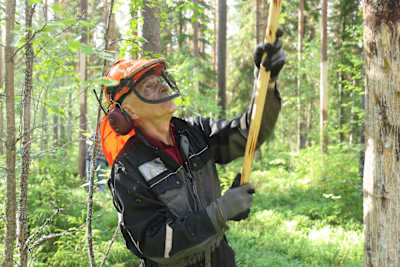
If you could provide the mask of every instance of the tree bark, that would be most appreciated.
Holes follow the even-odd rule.
[[[48,127],[47,116],[47,101],[48,91],[47,87],[45,88],[44,97],[42,98],[41,105],[41,120],[42,124],[41,131],[41,136],[40,147],[41,151],[43,151],[47,149],[48,145],[48,135],[47,131]]]
[[[16,130],[15,123],[15,104],[14,81],[14,49],[12,45],[14,41],[14,32],[16,0],[8,0],[6,6],[6,36],[5,59],[5,81],[6,103],[7,136],[6,149],[7,149],[6,160],[7,168],[5,209],[6,217],[6,228],[4,242],[4,246],[3,267],[10,267],[14,265],[14,249],[16,233],[16,181],[15,172],[16,150],[16,139],[15,134]]]
[[[227,7],[226,0],[218,0],[218,27],[217,50],[217,66],[218,64],[217,72],[218,94],[218,102],[221,109],[221,118],[225,118],[226,108],[226,43],[227,21]]]
[[[79,56],[79,69],[81,85],[80,94],[80,115],[79,148],[79,155],[78,159],[79,163],[79,173],[81,180],[85,180],[86,176],[86,164],[85,159],[87,147],[86,146],[86,142],[87,122],[87,88],[85,84],[84,84],[87,78],[86,55],[81,52]],[[83,20],[87,20],[88,3],[87,0],[81,0],[80,5],[80,9]],[[87,45],[88,39],[87,30],[88,29],[84,28],[81,37],[81,42]]]
[[[266,34],[268,14],[267,15],[268,5],[269,1],[264,1],[262,0],[261,3],[261,22],[262,20],[261,31],[262,35],[260,36],[261,38],[260,42],[261,41],[265,40],[266,36],[265,34]]]
[[[58,116],[59,115],[55,114],[53,116],[53,144],[56,148],[59,144],[59,123]]]
[[[152,2],[151,0],[144,0],[143,3],[142,15],[143,19],[143,23],[141,29],[141,35],[145,40],[142,46],[143,52],[151,55],[160,53],[160,18],[159,16],[160,12],[160,8],[157,6],[151,6]]]
[[[312,130],[312,126],[313,110],[313,100],[311,99],[308,104],[307,112],[306,127],[305,140],[306,144],[304,145],[309,146],[311,146],[311,139],[312,139],[309,134]]]
[[[339,142],[342,143],[343,143],[345,138],[344,133],[344,128],[343,130],[344,124],[344,114],[343,99],[344,95],[343,88],[343,73],[344,72],[340,71],[338,73],[338,95],[339,95],[338,99],[339,111],[338,109],[339,123],[339,127],[338,125],[339,131]]]
[[[116,56],[119,51],[118,47],[117,38],[117,29],[115,15],[116,14],[112,13],[110,23],[108,35],[108,37],[110,44],[108,49],[112,54]],[[105,25],[106,25],[108,18],[109,10],[110,6],[109,4],[109,0],[104,0],[104,21]]]
[[[25,83],[23,95],[23,122],[22,120],[23,127],[21,167],[19,188],[20,190],[18,204],[17,229],[17,242],[19,254],[19,266],[26,267],[28,262],[28,253],[26,245],[26,241],[29,235],[28,222],[28,182],[30,166],[30,155],[31,133],[31,100],[32,90],[33,60],[34,54],[31,40],[32,36],[32,20],[34,9],[32,5],[26,0],[25,1],[25,25],[26,29],[25,62]]]
[[[400,259],[399,255],[400,247],[399,237],[400,231],[400,115],[400,2],[391,0],[365,0],[363,6],[365,63],[366,67],[366,120],[365,131],[366,145],[363,192],[364,198],[364,266],[371,267],[385,266],[390,267],[400,266]]]
[[[4,123],[4,101],[5,95],[3,92],[4,85],[3,70],[4,66],[3,51],[3,38],[2,27],[0,27],[0,45],[1,43],[0,50],[0,155],[3,155],[4,151],[4,147],[3,143],[4,143],[3,137],[4,139],[4,133],[3,135],[4,129],[3,125]]]
[[[256,2],[255,23],[255,31],[256,41],[256,45],[260,43],[261,43],[262,39],[261,41],[260,35],[262,22],[261,19],[261,0],[255,0]]]
[[[67,134],[67,141],[71,143],[74,130],[73,132],[73,122],[74,120],[72,110],[73,110],[72,103],[72,91],[69,91],[68,94],[68,103],[70,103],[68,106],[68,111]]]
[[[213,11],[214,15],[213,17],[214,35],[214,39],[212,49],[213,47],[212,54],[212,67],[215,72],[217,69],[217,43],[215,40],[217,36],[218,27],[217,20],[217,15],[218,11],[217,0],[213,0]],[[213,88],[215,86],[215,82],[214,84]]]
[[[195,20],[194,20],[192,24],[193,30],[193,54],[195,58],[195,59],[198,63],[200,59],[199,54],[199,21],[199,15],[197,11],[196,12],[195,10],[193,15]],[[196,64],[194,68],[194,78],[195,76],[194,83],[194,87],[197,92],[199,92],[200,91],[199,80],[198,74],[199,76],[198,65],[200,64]],[[198,0],[193,0],[194,5],[198,7]]]
[[[304,131],[303,113],[302,99],[301,88],[302,74],[301,76],[302,70],[302,52],[303,48],[304,30],[304,0],[299,0],[298,19],[298,60],[297,93],[297,150],[300,151],[305,145],[304,135],[303,131]]]
[[[44,96],[42,99],[41,103],[42,107],[41,108],[41,124],[42,122],[41,132],[40,147],[41,151],[43,151],[47,149],[48,138],[47,137],[47,102],[48,90],[47,85],[44,92]],[[47,23],[48,19],[48,4],[47,0],[45,0],[43,13],[45,23]]]
[[[328,131],[327,127],[328,119],[328,73],[327,50],[327,14],[328,4],[327,0],[322,0],[321,18],[321,55],[320,78],[320,142],[321,150],[325,155],[328,151]]]

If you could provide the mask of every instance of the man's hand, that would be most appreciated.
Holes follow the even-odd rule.
[[[286,57],[282,48],[282,42],[279,38],[283,35],[283,30],[278,29],[276,36],[276,40],[274,44],[267,43],[259,44],[256,47],[254,54],[254,63],[259,70],[263,54],[266,52],[267,56],[262,63],[262,64],[267,71],[271,71],[270,81],[271,83],[275,82],[278,77],[279,73],[286,61]]]
[[[255,193],[254,187],[250,184],[246,184],[242,185],[239,184],[235,185],[233,184],[230,189],[227,190],[224,195],[217,200],[217,204],[220,210],[222,216],[227,220],[232,220],[239,221],[248,217],[252,203],[253,198],[253,194]],[[240,182],[240,174],[238,174],[235,180]]]

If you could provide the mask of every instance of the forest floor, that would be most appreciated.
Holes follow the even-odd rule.
[[[236,259],[238,267],[252,266],[257,267],[275,267],[280,266],[285,267],[316,266],[363,266],[363,249],[362,226],[361,222],[350,221],[346,223],[330,222],[329,215],[319,217],[318,213],[335,204],[337,196],[333,195],[307,185],[306,180],[294,180],[287,176],[285,171],[273,169],[268,171],[253,173],[253,184],[257,187],[252,211],[249,219],[241,222],[233,222],[227,235],[231,245],[236,252]]]
[[[330,149],[330,155],[322,165],[318,148],[310,148],[295,156],[291,156],[287,153],[270,154],[264,153],[264,157],[254,163],[251,181],[255,186],[256,192],[251,212],[249,218],[240,222],[229,222],[230,229],[227,233],[228,240],[236,253],[237,267],[342,266],[363,266],[362,203],[358,173],[358,155],[357,151],[341,147]],[[43,234],[73,230],[86,221],[86,208],[87,194],[76,174],[70,172],[76,162],[70,162],[61,166],[58,157],[51,157],[46,164],[48,170],[46,174],[38,174],[35,170],[38,166],[33,166],[29,200],[29,220],[31,233],[37,230],[44,221],[54,213],[55,207],[64,208],[45,229]],[[33,251],[31,266],[86,267],[90,265],[88,261],[84,227],[73,235],[45,241]],[[94,203],[93,232],[96,266],[100,265],[116,227],[117,217],[107,188],[105,193],[95,192]],[[120,234],[111,249],[105,266],[122,267],[138,266],[139,262],[126,248]],[[223,188],[228,188],[233,178],[241,167],[241,158],[223,169],[219,168]]]

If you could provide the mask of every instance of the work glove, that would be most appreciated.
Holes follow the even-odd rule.
[[[217,231],[226,228],[226,222],[229,220],[234,220],[238,221],[247,217],[251,207],[254,193],[255,192],[254,187],[250,184],[245,184],[243,185],[239,185],[235,187],[232,187],[226,191],[224,195],[219,198],[214,202],[213,202],[206,208],[207,212]],[[237,179],[240,181],[240,178]]]
[[[239,214],[230,220],[236,221],[239,221],[248,217],[250,212],[250,208],[245,211]],[[242,174],[238,173],[235,178],[230,188],[235,188],[240,186],[241,176],[241,175]],[[255,192],[254,188],[253,191],[249,192],[250,194],[254,194]]]
[[[276,33],[276,40],[274,44],[268,43],[258,44],[254,52],[254,62],[257,68],[256,73],[256,78],[258,75],[260,64],[262,64],[267,71],[271,71],[270,81],[274,83],[277,79],[279,74],[286,61],[286,57],[282,48],[282,42],[279,38],[283,35],[283,30],[278,29]],[[265,52],[267,53],[267,56],[262,63],[262,57]]]

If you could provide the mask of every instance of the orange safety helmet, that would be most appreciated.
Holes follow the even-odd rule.
[[[111,86],[104,86],[104,93],[109,106],[108,112],[104,116],[100,126],[101,141],[103,152],[109,164],[112,165],[115,159],[123,148],[130,137],[135,135],[134,123],[126,112],[122,109],[121,104],[123,100],[132,90],[142,101],[153,104],[164,102],[177,97],[181,94],[174,81],[168,74],[166,70],[166,64],[163,58],[157,59],[136,59],[132,60],[126,59],[122,59],[113,64],[110,70],[106,75],[106,80],[116,81],[116,84]],[[153,100],[147,99],[136,90],[134,85],[149,73],[155,74],[163,78],[173,93],[161,99]]]

